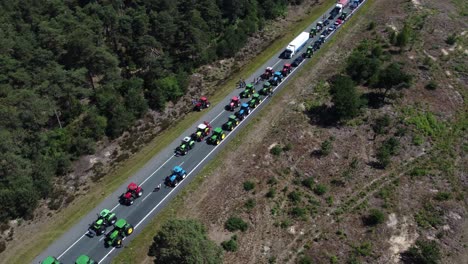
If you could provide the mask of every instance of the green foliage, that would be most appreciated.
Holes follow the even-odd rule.
[[[247,230],[248,229],[248,225],[245,221],[238,217],[230,217],[225,223],[225,228],[229,231],[233,232],[239,230],[243,232]]]
[[[364,223],[367,225],[371,226],[375,226],[381,224],[385,221],[385,215],[381,210],[377,209],[371,209],[369,213],[364,219]]]
[[[314,179],[312,178],[314,177],[309,177],[305,179],[302,182],[303,186],[304,186],[310,189],[311,190],[312,190],[315,183]]]
[[[325,194],[328,190],[327,186],[322,184],[318,184],[314,189],[314,193],[321,196],[321,195]]]
[[[372,244],[369,242],[364,242],[358,246],[354,247],[355,251],[356,254],[362,256],[370,256],[372,253]]]
[[[442,219],[444,212],[440,209],[435,207],[432,203],[427,201],[423,204],[423,208],[418,211],[414,216],[416,221],[419,226],[425,228],[436,227],[442,224],[443,223],[443,219]]]
[[[405,111],[408,118],[405,119],[406,123],[409,124],[414,125],[419,132],[426,136],[436,136],[443,132],[445,128],[445,124],[438,121],[436,117],[430,112],[415,111],[414,109],[410,108]]]
[[[396,41],[396,46],[403,48],[408,45],[412,37],[413,32],[411,28],[408,24],[405,24],[401,31],[397,34]]]
[[[432,80],[427,84],[426,84],[425,88],[429,90],[436,90],[438,87],[438,83],[436,81]]]
[[[303,256],[300,258],[299,259],[297,263],[300,264],[312,264],[313,262],[312,258],[309,256]]]
[[[295,204],[299,203],[301,200],[302,195],[301,194],[299,191],[293,191],[288,194],[288,196],[289,200],[293,202]]]
[[[211,264],[222,263],[222,249],[212,241],[208,239],[206,229],[203,224],[195,220],[172,220],[163,225],[161,229],[153,239],[153,244],[150,246],[148,254],[155,257],[154,263],[213,263]]]
[[[375,47],[381,45],[370,41],[362,41],[358,47],[354,49],[350,56],[347,58],[346,67],[346,72],[357,84],[364,83],[373,83],[377,78],[378,73],[382,63],[380,59],[379,53],[373,53],[372,50],[375,50]]]
[[[254,199],[250,198],[245,202],[244,206],[249,210],[253,209],[255,207],[256,203]]]
[[[374,125],[373,124],[373,129],[376,134],[383,134],[386,132],[386,128],[390,125],[391,121],[389,116],[390,115],[386,114],[384,116],[377,118]]]
[[[250,191],[254,189],[255,187],[255,183],[251,181],[246,181],[243,183],[243,187],[245,191]]]
[[[266,197],[269,198],[274,198],[276,195],[276,190],[274,188],[270,188],[268,192],[266,193]]]
[[[399,149],[399,142],[397,138],[393,137],[384,142],[381,146],[377,151],[376,156],[379,163],[381,167],[386,168],[390,163],[391,156],[396,155]]]
[[[429,264],[435,264],[440,263],[441,257],[441,253],[438,245],[436,241],[431,241],[418,239],[414,246],[410,247],[408,251],[404,255],[405,259],[412,263]]]
[[[389,91],[394,90],[399,91],[410,86],[410,84],[412,77],[408,74],[403,71],[401,66],[397,63],[393,62],[383,69],[379,71],[378,80],[374,86],[379,89],[383,87],[384,91],[383,95],[380,99],[384,102]]]
[[[415,176],[417,177],[424,176],[428,173],[426,169],[417,167],[418,168],[414,168],[410,173],[410,176]]]
[[[347,76],[336,76],[332,81],[330,92],[336,115],[340,119],[349,119],[354,117],[358,115],[359,111],[363,104],[363,103],[357,90],[355,84],[351,78]]]
[[[446,192],[439,192],[435,195],[434,199],[438,201],[445,201],[451,199],[452,195],[450,193]]]
[[[270,149],[270,153],[276,156],[278,156],[282,153],[283,149],[281,146],[277,145],[274,146],[274,147]]]
[[[330,264],[335,264],[339,263],[339,260],[337,256],[333,255],[331,256],[330,257]]]
[[[237,235],[233,235],[230,240],[224,241],[221,244],[224,250],[231,252],[236,252],[238,249],[237,239]]]
[[[446,38],[445,42],[449,45],[454,45],[456,43],[457,39],[456,33],[455,35],[454,33],[450,35]]]
[[[321,145],[320,154],[324,156],[326,156],[330,154],[331,152],[333,147],[332,142],[330,139],[326,139],[328,140],[323,141]]]
[[[367,30],[371,31],[372,30],[375,28],[376,24],[374,21],[371,21],[368,25]]]
[[[307,211],[305,208],[299,207],[293,207],[290,212],[291,215],[296,218],[302,218],[302,219],[306,217]]]

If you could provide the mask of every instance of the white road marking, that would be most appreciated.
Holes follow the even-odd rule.
[[[152,193],[149,193],[147,196],[142,199],[142,202],[148,198]]]
[[[178,165],[181,166],[185,163],[183,162]]]
[[[87,234],[85,233],[70,246],[60,255],[56,258],[59,259],[75,245]]]
[[[273,68],[279,63],[283,60],[279,60],[272,66],[271,67]]]
[[[162,203],[179,185],[174,188],[154,207],[135,227],[136,228]],[[158,171],[170,160],[175,156],[172,156],[167,160],[156,170],[141,183],[141,186],[147,181]],[[59,259],[75,245],[87,234],[85,233],[61,254],[57,258]],[[285,77],[283,81],[276,87],[272,90],[274,91],[279,88],[283,84],[285,80],[291,76],[293,72],[297,70],[302,63],[302,61],[298,66],[293,69],[289,75]],[[224,139],[219,146],[218,144],[201,162],[200,161],[197,165],[192,171],[187,174],[187,178],[206,158],[208,158],[215,149],[224,143]],[[345,21],[349,19],[366,1],[363,1],[358,7],[351,11],[349,15],[345,20]],[[112,248],[98,263],[100,263],[112,253],[116,248]],[[223,109],[210,123],[216,120],[219,116],[225,112]],[[324,39],[327,39],[337,31],[335,30]],[[271,67],[274,67],[283,60],[279,60]],[[110,211],[114,211],[120,204],[118,204]],[[235,131],[239,126],[236,126],[231,132]],[[260,102],[259,106],[266,101],[264,100]],[[233,133],[228,133],[226,137],[227,138]],[[252,113],[259,108],[252,109]],[[243,120],[241,122],[248,119],[250,115]],[[125,238],[122,239],[125,240]]]
[[[119,203],[115,205],[110,211],[112,212],[119,206],[121,205]]]

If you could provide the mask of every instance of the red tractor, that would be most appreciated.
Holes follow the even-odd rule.
[[[240,106],[241,102],[239,97],[237,96],[233,96],[230,103],[228,107],[229,111],[234,111],[234,109]]]
[[[266,71],[261,75],[261,77],[263,80],[267,80],[271,77],[273,76],[274,71],[272,67],[268,67],[264,70]]]
[[[194,109],[196,111],[200,111],[205,108],[209,108],[210,107],[210,103],[207,98],[208,97],[202,96],[199,101],[195,104]]]
[[[212,128],[209,122],[205,121],[204,122],[203,124],[199,124],[197,128],[197,131],[191,135],[191,137],[192,139],[198,141],[196,142],[200,142],[204,140],[204,137],[208,136],[210,133]]]
[[[292,69],[292,65],[290,64],[284,64],[283,68],[281,72],[283,76],[287,76],[290,72],[291,74]]]
[[[132,182],[128,185],[126,193],[122,194],[120,198],[121,203],[127,205],[131,205],[133,204],[135,199],[140,197],[143,195],[143,191],[142,187],[133,182]]]

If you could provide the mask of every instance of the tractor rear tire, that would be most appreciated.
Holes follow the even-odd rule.
[[[134,201],[133,198],[132,198],[128,200],[129,205],[133,205]]]
[[[132,225],[130,225],[126,228],[125,233],[127,236],[128,236],[133,233],[134,229]]]
[[[118,248],[122,247],[122,238],[120,237],[118,237],[115,242],[115,247]]]
[[[143,195],[143,189],[141,189],[140,192],[138,192],[137,196],[140,197]]]
[[[186,175],[185,173],[182,175],[182,179],[185,179]]]
[[[222,134],[221,137],[221,139],[224,139],[225,138],[225,134]]]

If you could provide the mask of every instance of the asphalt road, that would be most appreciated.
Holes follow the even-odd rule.
[[[72,263],[82,254],[88,255],[100,263],[109,263],[119,253],[120,249],[104,247],[104,236],[91,238],[85,235],[89,226],[95,219],[98,213],[105,208],[109,209],[116,213],[118,218],[124,218],[135,227],[135,232],[123,241],[124,246],[140,233],[144,226],[186,185],[192,180],[195,176],[221,149],[241,128],[269,102],[269,97],[264,98],[261,104],[256,108],[231,132],[226,132],[226,138],[217,146],[209,145],[205,142],[196,143],[194,148],[186,156],[174,157],[174,150],[180,143],[182,138],[190,135],[195,131],[198,124],[208,121],[212,124],[213,128],[222,126],[233,112],[225,111],[225,107],[230,101],[230,97],[239,95],[242,89],[235,89],[220,103],[204,110],[206,114],[176,140],[152,159],[123,185],[111,195],[105,199],[93,210],[85,216],[73,227],[51,245],[32,262],[39,263],[48,256],[55,256],[63,263]],[[306,51],[307,46],[317,40],[318,35],[307,43],[302,50],[291,59],[287,60],[279,58],[283,50],[279,52],[251,76],[245,79],[248,84],[255,78],[261,75],[266,67],[272,67],[277,71],[281,70],[284,63],[289,63]],[[158,184],[163,182],[164,178],[171,174],[172,168],[177,165],[182,166],[187,172],[187,177],[175,188],[164,187],[158,192],[153,191]],[[133,205],[129,206],[119,205],[118,200],[119,196],[125,192],[127,186],[131,181],[141,185],[144,190],[143,196],[135,201]],[[293,69],[292,73],[285,78],[282,83],[275,88],[275,93],[284,86],[304,63]],[[311,27],[316,26],[317,20],[304,31],[309,31]],[[263,81],[256,85],[257,90],[261,88]],[[351,10],[347,7],[345,11],[351,14]],[[323,15],[328,15],[333,6]],[[326,38],[333,36],[335,31]],[[109,227],[107,232],[112,231]],[[248,98],[242,101],[247,102]]]

